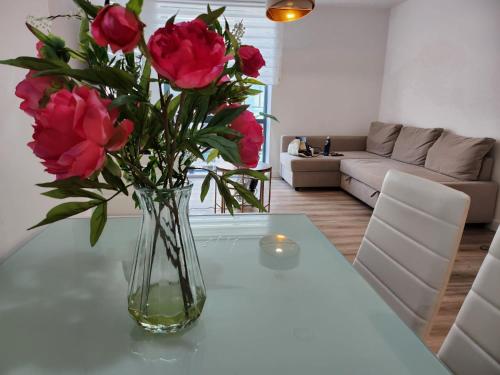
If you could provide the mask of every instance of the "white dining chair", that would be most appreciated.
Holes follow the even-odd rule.
[[[431,322],[439,307],[441,299],[446,288],[461,239],[471,199],[466,194],[432,181],[392,170],[387,173],[377,202],[353,266],[371,285],[407,325],[418,335],[423,338],[429,333]]]
[[[438,353],[438,357],[444,362],[455,375],[500,375],[500,229],[496,234],[489,251],[467,296],[451,329]]]

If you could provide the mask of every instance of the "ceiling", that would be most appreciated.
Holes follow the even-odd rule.
[[[378,7],[391,7],[397,5],[401,3],[406,0],[316,0],[316,4],[321,4],[344,5],[365,6]]]
[[[359,6],[382,7],[391,7],[401,3],[406,0],[316,0],[317,4],[347,5]],[[198,2],[223,3],[231,2],[236,3],[264,3],[267,1],[265,0],[203,0],[192,0],[190,1]],[[169,0],[145,0],[144,3],[147,7],[148,3],[167,3],[172,2]],[[112,0],[115,2],[126,3],[127,0]],[[177,0],[181,2],[185,1],[189,2],[189,0]]]

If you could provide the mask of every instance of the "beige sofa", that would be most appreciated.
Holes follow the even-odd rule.
[[[471,205],[467,221],[469,223],[490,223],[494,217],[498,185],[490,180],[493,168],[493,158],[489,153],[483,160],[477,180],[468,181],[433,171],[423,166],[406,163],[366,151],[367,145],[367,136],[330,136],[332,143],[332,150],[343,155],[338,157],[322,156],[311,158],[305,158],[289,155],[287,151],[288,145],[296,136],[282,136],[281,141],[280,169],[281,177],[296,189],[310,187],[339,187],[356,197],[370,206],[374,207],[386,173],[392,169],[408,173],[441,183],[468,194],[471,198]],[[326,136],[310,136],[306,138],[310,145],[319,149],[323,146]]]

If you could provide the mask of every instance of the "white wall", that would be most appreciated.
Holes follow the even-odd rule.
[[[365,135],[370,122],[378,118],[389,17],[389,9],[326,5],[318,2],[317,7],[313,13],[302,20],[284,25],[281,82],[272,89],[272,113],[279,118],[280,123],[271,123],[270,157],[276,176],[279,171],[279,147],[281,135],[324,135],[328,134],[351,135]]]
[[[444,127],[466,136],[485,136],[500,139],[500,0],[409,0],[391,9],[391,13],[383,91],[380,109],[380,119],[384,121],[397,121],[422,127]],[[494,179],[500,183],[500,162],[496,162]],[[497,205],[496,222],[500,221],[500,205]]]
[[[0,149],[0,175],[2,179],[0,187],[0,259],[16,246],[31,235],[26,229],[44,216],[53,203],[50,198],[45,198],[39,195],[39,190],[34,188],[34,183],[47,181],[47,175],[43,173],[43,168],[26,145],[31,139],[32,131],[31,124],[33,120],[18,108],[20,101],[14,94],[16,84],[21,81],[26,73],[24,70],[0,65],[0,81],[2,85],[0,92],[0,138],[2,142]],[[22,0],[17,2],[0,13],[0,35],[4,35],[0,49],[0,59],[4,59],[24,55],[35,55],[35,39],[24,25],[27,15],[39,16],[48,14],[47,1],[35,0]]]
[[[32,138],[32,118],[26,115],[18,108],[21,100],[14,95],[15,87],[24,77],[26,70],[0,65],[0,81],[2,85],[0,92],[0,138],[2,142],[0,149],[0,173],[2,180],[0,187],[0,259],[35,234],[37,230],[29,232],[26,229],[45,217],[45,213],[59,202],[39,195],[43,190],[36,187],[36,183],[51,181],[53,177],[43,172],[44,168],[26,145]],[[72,1],[62,0],[22,0],[0,14],[0,34],[11,40],[0,45],[0,60],[20,56],[36,56],[35,37],[25,28],[26,16],[44,17],[50,14],[72,14],[76,9]],[[76,45],[79,22],[74,20],[60,19],[53,23],[52,32],[66,39],[71,46]]]

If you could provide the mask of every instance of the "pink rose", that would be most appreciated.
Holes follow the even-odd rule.
[[[228,75],[225,75],[223,76],[218,80],[217,85],[219,86],[225,83],[226,83],[230,82],[230,79]]]
[[[42,41],[38,41],[36,44],[37,56],[39,58],[43,58],[42,51],[43,46],[44,48],[44,43]]]
[[[109,111],[108,107],[111,100],[101,98],[96,90],[86,87],[75,87],[72,92],[64,89],[52,94],[46,107],[37,114],[34,129],[33,141],[28,144],[32,149],[36,156],[42,159],[47,172],[56,175],[58,179],[64,179],[74,176],[82,178],[87,178],[104,165],[107,151],[117,151],[125,145],[134,127],[133,123],[126,119],[116,126],[115,125],[119,112],[115,109]]]
[[[56,78],[47,76],[35,77],[32,76],[38,72],[35,71],[29,71],[24,80],[17,85],[15,91],[15,95],[23,100],[20,105],[20,109],[24,111],[29,115],[34,117],[40,109],[40,100],[46,95],[47,89],[58,85],[58,81]]]
[[[230,124],[229,128],[240,133],[243,137],[238,141],[238,146],[241,164],[242,167],[252,168],[256,167],[259,161],[259,155],[264,139],[262,126],[257,121],[252,112],[245,110]],[[233,104],[228,107],[238,107],[238,104]]]
[[[265,65],[265,61],[260,53],[259,49],[249,45],[243,45],[238,49],[238,54],[240,62],[240,68],[243,73],[248,76],[256,78],[259,76],[259,70]]]
[[[225,55],[226,51],[223,37],[217,33],[208,29],[203,21],[197,19],[192,21],[175,24],[168,24],[164,27],[157,30],[149,39],[148,46],[152,59],[152,65],[160,75],[166,78],[176,87],[188,89],[205,87],[217,78],[222,73],[225,63],[233,57]]]
[[[138,44],[143,32],[144,25],[137,17],[134,13],[119,5],[108,5],[101,9],[92,23],[91,28],[91,32],[97,44],[104,47],[109,45],[114,53],[120,49],[125,53],[131,52]]]

